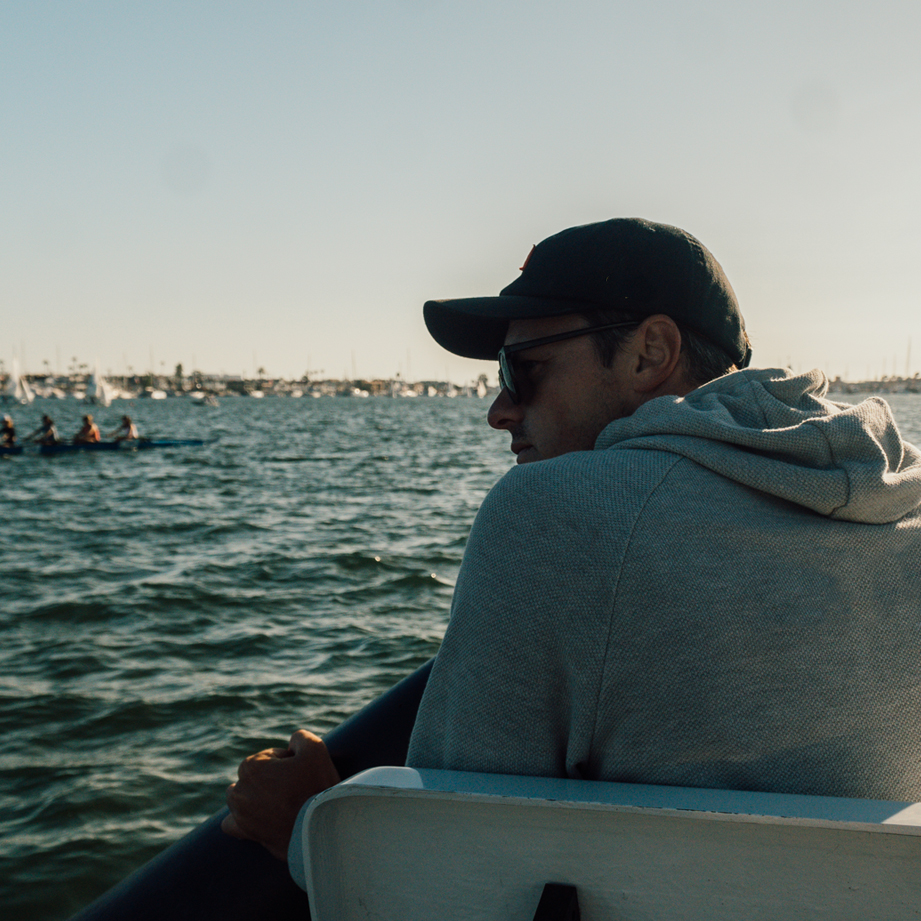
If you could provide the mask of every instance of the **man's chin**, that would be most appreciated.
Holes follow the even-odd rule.
[[[529,446],[518,452],[517,455],[516,461],[519,465],[540,460],[541,459],[537,450],[533,446]]]

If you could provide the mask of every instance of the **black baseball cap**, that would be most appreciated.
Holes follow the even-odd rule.
[[[496,296],[429,301],[424,304],[424,319],[432,337],[447,350],[467,358],[496,360],[511,320],[559,316],[602,309],[624,311],[640,319],[661,312],[722,348],[739,368],[748,366],[752,354],[735,294],[719,263],[697,239],[678,228],[641,219],[623,218],[569,228],[534,245],[517,278]]]

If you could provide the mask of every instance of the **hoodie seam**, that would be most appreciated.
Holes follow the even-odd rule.
[[[759,390],[755,388],[755,382],[749,375],[745,375],[744,379],[747,386],[751,393],[754,404],[757,408],[761,416],[762,426],[765,430],[770,429],[770,424],[765,410],[760,399],[760,395]],[[763,387],[758,389],[763,391]]]
[[[604,651],[601,661],[595,694],[594,707],[594,719],[588,746],[587,756],[590,760],[593,751],[600,719],[600,702],[607,672],[607,667],[610,654],[614,620],[619,586],[636,529],[653,497],[671,475],[676,466],[688,459],[679,455],[670,466],[664,471],[659,480],[649,492],[636,514],[624,543],[621,561],[613,581],[613,593]]]
[[[818,433],[827,447],[834,469],[840,470],[844,474],[846,487],[844,501],[837,505],[828,513],[828,517],[832,517],[841,509],[846,507],[851,501],[852,490],[851,477],[846,465],[839,463],[832,443],[822,428],[814,420],[810,420],[805,423]]]

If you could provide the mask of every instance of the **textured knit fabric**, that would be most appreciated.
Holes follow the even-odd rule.
[[[736,372],[682,398],[660,397],[602,431],[594,450],[513,468],[491,491],[475,520],[457,583],[450,622],[418,715],[407,763],[419,767],[921,801],[921,451],[902,441],[885,401],[874,398],[856,406],[830,402],[821,372],[794,377],[782,370]]]

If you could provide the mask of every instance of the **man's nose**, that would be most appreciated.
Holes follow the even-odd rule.
[[[509,429],[518,424],[523,419],[523,410],[521,405],[513,402],[507,388],[503,387],[492,404],[487,415],[488,424],[495,429]]]

